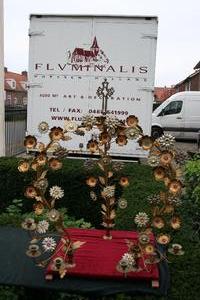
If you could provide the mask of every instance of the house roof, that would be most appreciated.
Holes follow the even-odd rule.
[[[23,92],[27,90],[22,86],[24,85],[21,85],[21,82],[27,82],[27,72],[21,72],[24,74],[14,73],[16,72],[5,71],[4,76],[4,89],[6,90],[19,91]],[[9,79],[11,79],[15,80],[16,84],[16,88],[14,89],[11,88],[7,81]]]
[[[200,68],[200,60],[194,68],[194,70],[195,70]]]
[[[200,73],[200,69],[196,70],[194,71],[196,72],[194,72],[187,77],[183,80],[178,83],[174,86],[175,88],[187,81],[193,77]]]

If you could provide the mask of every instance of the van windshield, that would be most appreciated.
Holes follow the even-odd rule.
[[[171,102],[170,102],[167,106],[163,108],[161,112],[160,112],[158,116],[169,115],[173,114],[177,114],[181,112],[183,103],[183,101],[173,101]]]

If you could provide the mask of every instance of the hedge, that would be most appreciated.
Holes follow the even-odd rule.
[[[61,186],[65,190],[65,195],[62,199],[58,201],[58,207],[66,207],[69,215],[73,216],[77,219],[84,218],[85,221],[91,222],[93,226],[97,227],[101,224],[100,205],[99,201],[92,201],[90,198],[90,189],[85,183],[86,177],[92,173],[86,171],[83,166],[83,160],[65,159],[63,162],[63,167],[61,170],[53,172],[49,172],[49,188],[53,185]],[[152,171],[150,167],[143,165],[139,165],[136,163],[127,163],[122,173],[128,175],[131,179],[130,185],[125,191],[123,195],[129,203],[131,209],[126,209],[126,211],[119,211],[119,221],[123,215],[123,214],[127,214],[126,222],[123,225],[119,222],[117,224],[119,228],[123,227],[129,229],[132,223],[133,209],[137,212],[140,206],[141,208],[141,203],[147,195],[152,194],[157,192],[160,185],[153,180]],[[33,202],[32,200],[25,198],[24,193],[25,186],[30,183],[33,174],[29,173],[20,173],[17,168],[20,159],[12,157],[13,158],[0,158],[0,207],[1,211],[6,207],[12,203],[13,199],[24,199],[23,212],[31,211]],[[117,192],[120,196],[122,192],[118,186]],[[93,174],[97,175],[98,171],[94,169]]]

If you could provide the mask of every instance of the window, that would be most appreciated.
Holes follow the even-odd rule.
[[[188,81],[185,85],[185,91],[190,91],[191,89],[191,81]]]
[[[175,101],[171,102],[162,110],[158,116],[169,115],[173,114],[177,114],[181,112],[183,102],[181,101]]]
[[[23,81],[20,81],[20,83],[23,89],[26,90],[27,88],[27,82]]]
[[[11,89],[14,89],[12,90],[16,89],[16,81],[13,79],[6,79],[6,82],[10,85]]]

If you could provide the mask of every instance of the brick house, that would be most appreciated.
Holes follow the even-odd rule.
[[[154,90],[154,101],[160,103],[164,101],[168,98],[173,94],[176,92],[174,88],[175,87],[155,87]]]
[[[194,72],[191,74],[186,78],[177,84],[176,83],[175,88],[176,92],[187,91],[200,91],[200,60],[194,68]]]
[[[18,106],[22,107],[27,105],[27,73],[28,72],[24,71],[20,74],[8,71],[7,68],[4,68],[4,83],[5,101],[5,105],[8,106]]]

